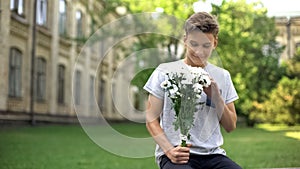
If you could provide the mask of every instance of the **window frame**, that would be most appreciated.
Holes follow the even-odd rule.
[[[18,15],[23,17],[25,16],[25,12],[24,9],[25,5],[24,1],[26,0],[10,0],[10,10],[14,13]]]
[[[82,38],[84,35],[84,31],[83,26],[84,25],[83,21],[84,23],[83,19],[84,21],[83,12],[80,10],[76,10],[75,14],[76,22],[76,35],[78,38]],[[80,14],[80,17],[78,17],[79,15],[77,14]]]
[[[99,87],[98,96],[98,103],[100,111],[103,113],[106,111],[106,99],[105,101],[106,96],[105,98],[106,92],[106,82],[105,80],[101,78],[99,82],[99,84],[98,89]]]
[[[65,80],[66,76],[66,69],[65,65],[61,64],[58,65],[57,78],[57,85],[58,83],[57,90],[57,103],[61,104],[65,104],[65,84],[66,78]]]
[[[67,8],[67,4],[66,0],[59,0],[59,23],[58,30],[59,28],[58,32],[59,30],[59,35],[62,36],[67,34],[67,27],[66,29],[67,21],[67,17],[68,13]],[[61,4],[62,2],[64,5],[64,12],[61,12],[61,8],[63,7],[60,6]]]
[[[37,25],[43,26],[46,27],[48,23],[48,1],[46,0],[37,0],[36,13],[36,21]]]
[[[15,47],[11,47],[10,49],[9,60],[9,77],[8,88],[9,86],[8,95],[10,97],[18,98],[22,97],[22,51]]]
[[[90,75],[90,85],[89,83],[90,87],[90,89],[89,93],[90,91],[89,102],[89,106],[90,110],[94,110],[95,100],[94,101],[95,95],[95,77],[94,75]]]
[[[75,89],[74,94],[75,99],[74,97],[75,106],[76,105],[80,105],[81,103],[81,84],[82,72],[80,70],[76,70],[75,73],[75,83],[74,88],[75,86],[74,91]]]
[[[35,77],[36,75],[35,84],[35,100],[38,101],[42,102],[46,100],[46,96],[47,78],[47,63],[46,59],[42,57],[38,57],[36,61],[36,65]]]

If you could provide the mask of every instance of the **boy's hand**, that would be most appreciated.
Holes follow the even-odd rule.
[[[171,160],[172,163],[177,164],[184,164],[188,162],[190,154],[190,149],[191,145],[188,145],[188,147],[184,147],[178,146],[171,149],[165,153],[167,157]]]
[[[221,95],[219,88],[216,82],[212,79],[211,80],[211,85],[208,87],[204,87],[204,89],[203,89],[206,94],[210,100],[211,99],[213,102],[213,103],[217,104],[220,101]]]

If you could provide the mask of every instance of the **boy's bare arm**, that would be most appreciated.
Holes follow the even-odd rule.
[[[226,104],[222,97],[218,86],[216,82],[212,79],[211,85],[207,88],[204,88],[204,90],[207,95],[213,102],[216,106],[217,112],[221,112],[221,118],[220,122],[221,124],[227,132],[233,131],[236,127],[237,116],[236,113],[235,107],[233,102]]]
[[[159,120],[159,118],[163,108],[163,100],[159,99],[152,95],[149,95],[148,103],[146,113],[146,125],[149,132],[155,141],[162,149],[167,157],[174,163],[183,164],[183,163],[187,163],[189,159],[189,148],[187,147],[183,147],[177,146],[179,147],[174,147],[169,141],[160,125]]]

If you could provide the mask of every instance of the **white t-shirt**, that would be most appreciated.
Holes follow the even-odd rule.
[[[209,100],[203,91],[200,101],[206,103],[195,114],[194,126],[190,129],[191,138],[186,142],[193,145],[190,149],[190,152],[194,154],[206,155],[211,154],[221,154],[226,155],[226,152],[219,146],[223,145],[223,137],[220,130],[220,124],[219,122],[223,112],[216,112],[213,103]],[[174,62],[166,63],[159,65],[154,71],[143,88],[156,97],[164,101],[163,107],[163,111],[160,116],[160,124],[166,135],[171,144],[174,146],[180,145],[181,141],[180,136],[180,130],[175,131],[173,124],[176,118],[174,109],[172,107],[172,103],[167,93],[160,87],[161,83],[167,79],[166,73],[175,72],[183,72],[188,70],[186,65],[183,60],[179,60]],[[204,70],[208,72],[209,74],[216,82],[220,90],[221,95],[223,98],[226,104],[230,103],[238,99],[237,93],[233,85],[229,72],[226,70],[218,67],[209,63],[208,63]],[[162,149],[157,144],[156,146],[155,154],[157,163],[159,164],[160,158],[164,153]]]

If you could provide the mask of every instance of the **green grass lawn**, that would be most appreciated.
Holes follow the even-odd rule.
[[[157,165],[154,162],[154,157],[139,159],[133,159],[116,156],[102,149],[91,140],[80,127],[75,125],[71,126],[52,126],[26,127],[8,127],[0,128],[0,169],[157,169]],[[225,142],[224,147],[230,157],[244,168],[261,168],[300,167],[300,140],[295,138],[287,137],[287,132],[300,133],[300,127],[286,128],[281,128],[274,130],[265,130],[269,128],[265,126],[260,126],[260,128],[237,128],[233,133],[224,133],[224,138]],[[128,124],[114,124],[114,128],[127,135],[137,137],[144,137],[148,135],[144,125]]]

